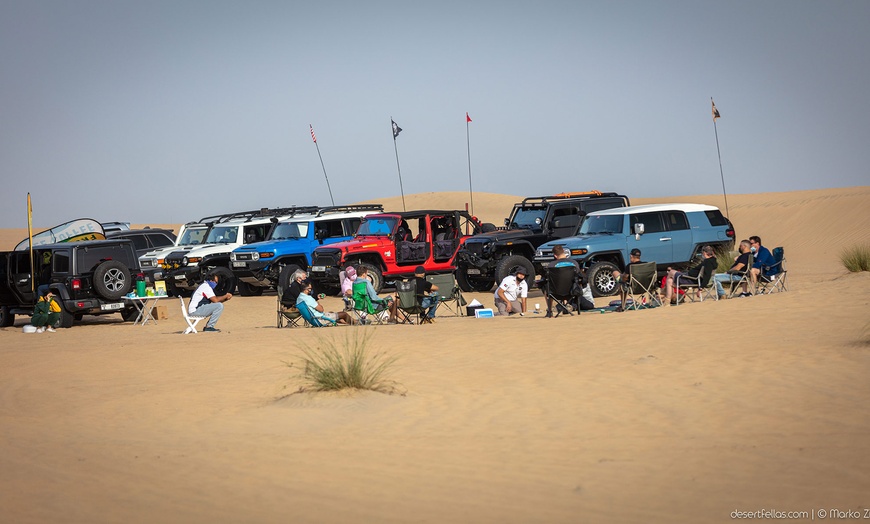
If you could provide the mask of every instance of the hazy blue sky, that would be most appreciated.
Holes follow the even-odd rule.
[[[746,193],[870,184],[870,110],[864,99],[870,83],[870,1],[553,1],[521,2],[173,1],[0,0],[0,227],[26,227],[25,197],[32,192],[36,225],[47,227],[71,218],[178,223],[215,213],[272,206],[329,204],[329,196],[308,125],[313,124],[337,204],[400,194],[390,116],[403,128],[397,145],[405,193],[469,190],[465,112],[470,114],[471,165],[475,190],[522,195],[593,189],[618,191],[636,197],[722,193],[710,104],[712,96],[722,116],[717,123],[727,192]]]

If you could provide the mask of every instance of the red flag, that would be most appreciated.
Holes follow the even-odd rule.
[[[467,111],[466,113],[467,123],[473,122],[472,121],[472,120],[469,115]]]
[[[316,143],[316,138],[315,134],[313,130],[313,127],[310,123],[310,131],[313,142]]]

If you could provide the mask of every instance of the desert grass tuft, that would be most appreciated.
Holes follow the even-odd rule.
[[[858,245],[843,250],[840,255],[841,262],[850,272],[870,271],[870,245]]]
[[[373,330],[365,329],[335,329],[332,333],[318,337],[313,344],[299,344],[302,354],[300,363],[302,386],[299,391],[335,391],[345,389],[369,390],[389,394],[404,394],[405,390],[388,376],[397,359],[382,352],[373,352],[370,347]]]

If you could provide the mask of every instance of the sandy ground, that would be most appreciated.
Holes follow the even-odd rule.
[[[436,325],[275,330],[275,296],[239,297],[229,301],[218,334],[179,335],[183,325],[177,299],[168,299],[170,318],[156,325],[132,326],[117,319],[90,317],[72,329],[33,336],[20,332],[26,318],[0,331],[0,522],[48,522],[222,522],[522,523],[537,522],[728,522],[736,511],[807,512],[821,521],[819,510],[863,511],[870,506],[870,323],[870,273],[850,274],[836,261],[842,248],[870,242],[870,187],[749,195],[729,195],[730,214],[741,239],[757,233],[769,247],[784,245],[788,261],[790,292],[775,295],[628,312],[544,319],[537,316],[480,320],[439,315]],[[399,358],[390,375],[408,392],[405,396],[363,392],[290,394],[298,389],[300,347],[356,336],[370,330],[371,348]],[[516,196],[475,194],[475,214],[498,224]],[[406,196],[410,208],[463,206],[466,194],[452,193]],[[0,247],[9,249],[22,238],[21,229],[0,230]],[[720,195],[678,199],[724,206]],[[469,294],[485,303],[492,303],[488,294]],[[530,301],[544,303],[536,291]]]

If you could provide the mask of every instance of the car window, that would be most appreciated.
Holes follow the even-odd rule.
[[[147,240],[144,235],[131,235],[129,236],[124,236],[120,237],[130,239],[133,243],[134,247],[137,251],[140,250],[147,250],[149,246]]]
[[[684,230],[689,229],[688,221],[686,215],[681,211],[667,211],[663,213],[667,227],[667,230],[671,231]]]
[[[197,245],[202,243],[208,230],[204,228],[190,228],[185,230],[181,237],[179,241],[179,245]]]
[[[361,221],[360,218],[352,218],[345,221],[345,231],[343,236],[351,236],[355,232],[356,232],[358,228]]]
[[[728,222],[719,209],[709,210],[704,212],[709,221],[712,226],[726,226]]]
[[[317,222],[315,226],[320,238],[330,238],[343,236],[342,220],[325,220]]]
[[[56,273],[69,273],[70,256],[68,251],[55,251],[53,258],[53,271]]]
[[[582,206],[585,213],[589,214],[597,211],[619,207],[623,207],[623,200],[607,199],[602,200],[596,199],[583,202]]]
[[[169,246],[174,245],[174,241],[163,233],[153,233],[148,235],[148,239],[151,245],[156,248]]]
[[[271,240],[281,240],[307,238],[308,233],[308,222],[295,222],[285,223],[287,222],[277,224],[270,237]]]
[[[588,215],[581,226],[579,233],[580,235],[595,234],[621,234],[623,231],[624,219],[624,215]]]
[[[633,232],[635,224],[640,223],[644,223],[644,233],[656,233],[664,231],[664,228],[662,220],[662,214],[659,212],[650,212],[648,213],[631,214],[630,219],[630,231]]]

